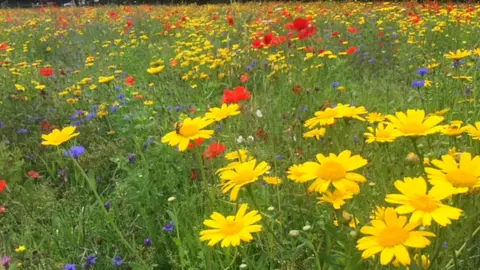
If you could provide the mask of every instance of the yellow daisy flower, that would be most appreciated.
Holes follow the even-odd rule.
[[[441,126],[437,125],[444,120],[443,116],[435,116],[425,117],[425,112],[422,110],[407,110],[406,114],[402,112],[397,112],[395,116],[391,115],[387,115],[387,118],[400,133],[400,136],[409,136],[414,137],[423,136],[435,133],[441,131]]]
[[[466,126],[465,129],[469,135],[470,136],[475,140],[480,140],[480,122],[475,122],[475,126],[471,125]]]
[[[370,123],[383,122],[385,120],[385,116],[383,114],[376,112],[370,112],[366,117],[367,121]]]
[[[254,223],[259,222],[262,218],[256,210],[246,213],[248,206],[247,204],[242,204],[235,216],[228,216],[226,217],[216,211],[209,217],[212,219],[208,219],[203,222],[204,225],[213,229],[202,230],[200,233],[200,241],[209,241],[208,246],[213,246],[221,241],[221,248],[232,246],[239,246],[241,242],[251,242],[253,239],[252,233],[258,232],[262,231],[262,226]]]
[[[271,185],[279,185],[283,183],[281,182],[283,182],[281,178],[277,177],[263,177],[263,180],[267,183]]]
[[[430,162],[439,169],[429,167],[425,168],[429,181],[433,185],[449,184],[454,189],[454,193],[465,193],[475,188],[480,187],[480,156],[475,156],[472,160],[472,154],[466,152],[461,155],[458,163],[452,155],[443,155],[440,160],[434,160]]]
[[[411,259],[407,247],[416,248],[424,248],[432,243],[425,237],[435,237],[435,234],[427,231],[412,231],[421,224],[417,223],[407,223],[407,217],[403,216],[398,216],[393,208],[387,208],[385,211],[385,220],[375,220],[371,221],[372,226],[363,226],[360,231],[363,234],[369,235],[362,238],[357,241],[357,249],[363,251],[362,256],[363,260],[369,258],[380,252],[380,263],[387,266],[395,257],[401,265],[405,266],[411,264]]]
[[[387,194],[385,200],[390,203],[402,205],[395,209],[398,214],[405,214],[412,213],[409,222],[414,223],[421,221],[424,226],[430,226],[432,219],[441,226],[446,226],[451,224],[451,220],[458,220],[463,212],[461,209],[455,208],[441,203],[441,201],[451,196],[454,190],[451,186],[444,184],[440,184],[436,185],[427,192],[427,183],[423,177],[414,178],[406,177],[403,181],[397,180],[394,184],[397,190],[403,194]]]
[[[163,66],[152,67],[148,68],[147,71],[148,73],[153,74],[158,74],[164,70],[165,66],[161,65]]]
[[[324,136],[326,132],[326,129],[324,128],[316,128],[314,129],[304,133],[303,136],[305,138],[316,138],[316,140],[320,140],[320,138]]]
[[[339,209],[347,202],[345,201],[353,198],[353,194],[348,192],[343,192],[339,190],[334,190],[334,192],[326,191],[326,192],[323,196],[318,198],[321,201],[318,203],[324,202],[331,203],[334,208],[335,209]]]
[[[216,108],[210,108],[208,112],[204,115],[206,119],[211,119],[215,121],[220,121],[227,118],[231,116],[234,116],[240,114],[240,106],[237,104],[223,104],[220,108],[214,107]]]
[[[193,119],[189,118],[185,118],[182,123],[176,123],[176,130],[170,132],[164,136],[163,136],[161,141],[172,146],[178,146],[179,151],[185,151],[191,141],[199,138],[208,139],[212,137],[215,131],[211,130],[205,130],[203,129],[214,121],[199,117]]]
[[[49,134],[44,134],[40,137],[45,141],[42,141],[41,145],[50,145],[57,146],[62,144],[68,141],[72,138],[77,136],[81,133],[74,133],[76,129],[77,128],[73,126],[64,127],[61,131],[57,129],[55,129]]]
[[[453,52],[448,52],[450,53],[445,54],[445,56],[447,59],[451,59],[457,61],[467,57],[473,54],[470,51],[466,50],[460,50],[460,49]]]
[[[108,83],[112,82],[115,78],[115,76],[108,76],[106,77],[100,76],[98,80],[98,83]]]
[[[377,127],[378,128],[369,127],[367,128],[369,132],[363,133],[366,138],[366,142],[370,144],[370,143],[379,142],[379,143],[392,142],[402,134],[391,124],[389,124],[379,123]]]
[[[317,125],[328,126],[335,124],[336,120],[336,119],[341,118],[340,112],[339,112],[338,108],[327,108],[324,110],[315,112],[314,117],[309,119],[305,122],[304,126],[310,129],[311,129],[317,126]]]
[[[443,126],[441,132],[443,135],[452,136],[457,136],[461,134],[465,131],[465,127],[462,127],[463,122],[459,120],[456,120],[452,121],[448,124]]]

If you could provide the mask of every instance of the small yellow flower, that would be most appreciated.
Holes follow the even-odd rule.
[[[20,253],[24,253],[26,251],[26,247],[23,245],[19,246],[19,247],[15,249],[15,252]]]
[[[152,67],[148,68],[147,71],[148,73],[153,74],[158,74],[164,70],[165,66],[161,65],[162,66]]]
[[[353,194],[349,192],[343,192],[337,189],[333,192],[328,191],[321,197],[319,197],[320,202],[318,203],[324,202],[331,203],[334,208],[335,209],[339,209],[347,202],[345,201],[353,198]]]
[[[220,121],[227,118],[231,116],[234,116],[240,114],[240,108],[238,104],[223,104],[220,108],[214,107],[216,108],[210,108],[208,112],[204,115],[206,119],[210,119],[216,121]]]
[[[305,138],[316,138],[316,140],[320,140],[320,138],[324,136],[326,132],[326,129],[324,128],[316,128],[314,129],[304,133],[303,136]]]
[[[45,89],[47,87],[45,85],[39,84],[35,86],[35,89],[41,90],[41,91]]]
[[[97,89],[97,86],[94,84],[90,85],[89,88],[90,90],[94,90]]]
[[[143,104],[147,106],[150,106],[154,104],[154,102],[150,100],[148,101],[144,101]]]
[[[383,114],[376,112],[372,112],[368,114],[366,118],[369,123],[383,122],[385,120],[385,116]]]
[[[264,177],[263,176],[263,180],[267,183],[271,185],[279,185],[283,183],[281,182],[283,182],[281,178],[277,177],[266,177],[268,176]]]
[[[457,136],[463,133],[466,129],[466,127],[462,127],[463,122],[458,120],[454,120],[456,121],[451,121],[450,124],[446,125],[444,125],[441,131],[441,132],[443,135],[452,136]]]
[[[115,76],[108,76],[106,77],[100,76],[98,82],[101,83],[108,83],[112,82],[115,78]]]
[[[15,88],[20,91],[25,91],[25,87],[19,84],[15,84]]]
[[[450,52],[444,55],[447,59],[451,59],[457,61],[467,57],[473,54],[469,51],[465,50],[460,50],[460,49],[454,52]]]

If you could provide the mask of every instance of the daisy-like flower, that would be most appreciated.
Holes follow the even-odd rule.
[[[214,121],[199,117],[198,117],[193,119],[189,118],[185,118],[183,122],[176,124],[176,130],[172,131],[168,133],[162,137],[162,143],[168,144],[171,146],[178,146],[179,151],[185,151],[191,141],[201,138],[203,139],[207,139],[211,138],[214,133],[214,130],[204,130],[205,127],[211,124]]]
[[[382,222],[385,218],[385,213],[386,207],[380,206],[376,206],[374,210],[372,212],[370,216],[369,215],[370,220],[382,220]]]
[[[154,74],[158,74],[164,70],[165,66],[161,65],[162,66],[152,67],[148,68],[147,71],[148,73],[152,74],[156,75]]]
[[[458,61],[462,59],[472,55],[472,54],[470,51],[466,50],[460,50],[460,49],[453,52],[450,52],[446,54],[445,55],[446,58],[449,59],[453,60]]]
[[[364,118],[359,115],[362,115],[367,114],[368,112],[364,106],[356,107],[351,105],[345,104],[337,104],[337,106],[341,118],[351,118],[362,121],[366,121],[365,120]]]
[[[389,124],[379,123],[377,127],[376,128],[370,127],[367,128],[369,132],[363,133],[366,138],[366,142],[370,144],[371,143],[377,142],[381,143],[392,142],[402,134],[391,124]]]
[[[108,76],[106,77],[100,76],[98,80],[99,83],[108,83],[112,82],[115,78],[115,76]]]
[[[304,126],[310,129],[315,128],[317,125],[328,126],[332,125],[336,123],[336,119],[341,118],[338,108],[327,108],[324,110],[315,112],[314,117],[309,119],[305,122]]]
[[[262,226],[254,223],[259,222],[262,218],[256,210],[246,213],[248,206],[247,204],[242,204],[235,216],[225,216],[215,211],[210,217],[211,219],[204,220],[203,224],[211,229],[204,230],[200,232],[200,241],[209,241],[208,246],[213,246],[222,240],[220,247],[239,246],[241,242],[251,242],[253,239],[252,233],[258,232],[262,231]]]
[[[435,237],[434,233],[426,231],[412,231],[421,224],[419,223],[407,223],[407,217],[403,216],[398,216],[393,208],[387,208],[385,211],[385,220],[375,220],[371,221],[372,226],[363,226],[360,231],[363,234],[369,235],[362,238],[357,241],[357,249],[363,251],[362,256],[363,260],[369,258],[380,252],[380,263],[387,266],[392,260],[395,257],[400,264],[404,266],[411,264],[411,259],[407,247],[417,248],[424,248],[432,243],[425,237]]]
[[[350,150],[345,150],[338,155],[338,156],[332,153],[327,157],[322,154],[318,154],[316,157],[318,162],[307,162],[302,165],[300,170],[304,174],[300,177],[299,182],[314,181],[309,187],[309,191],[321,192],[322,193],[327,191],[330,185],[343,192],[349,192],[357,194],[361,191],[357,182],[364,182],[366,181],[365,177],[357,173],[351,172],[367,165],[367,160],[358,155],[352,156]]]
[[[257,181],[259,177],[265,174],[271,167],[265,162],[260,162],[257,166],[257,162],[254,158],[253,160],[241,163],[237,165],[230,169],[220,172],[220,177],[222,181],[222,192],[226,193],[230,191],[230,198],[233,202],[237,200],[240,189],[244,186]]]
[[[316,138],[316,140],[320,140],[320,138],[324,136],[326,132],[326,129],[324,128],[316,128],[314,129],[304,133],[303,136],[305,138]]]
[[[457,136],[461,134],[465,131],[466,127],[462,127],[463,122],[459,120],[455,120],[453,121],[452,121],[448,124],[443,126],[441,130],[441,132],[443,135],[452,136]]]
[[[425,168],[429,181],[433,185],[447,184],[453,188],[454,188],[454,194],[461,193],[465,193],[475,188],[480,187],[480,156],[475,156],[473,159],[471,153],[466,152],[461,155],[458,163],[452,155],[443,155],[440,160],[434,160],[430,162],[439,169],[429,167]]]
[[[335,190],[334,192],[327,191],[323,196],[318,198],[321,201],[318,203],[325,202],[330,203],[334,208],[335,209],[339,209],[347,202],[345,201],[353,198],[353,194],[349,192],[343,192],[339,190]]]
[[[57,129],[55,129],[49,134],[43,134],[41,137],[43,140],[41,144],[44,145],[48,145],[57,146],[62,144],[79,135],[81,133],[75,133],[76,127],[72,126],[64,127],[61,131]]]
[[[402,112],[396,112],[395,116],[391,115],[387,115],[387,118],[392,124],[400,133],[400,136],[416,137],[423,136],[439,132],[442,127],[437,125],[443,121],[444,117],[434,115],[434,116],[425,117],[425,112],[422,110],[407,110],[406,114]]]
[[[225,154],[225,159],[230,160],[234,160],[247,161],[248,156],[249,157],[248,153],[249,154],[248,150],[244,149],[240,149],[240,150],[230,152]]]
[[[480,140],[480,122],[475,122],[475,126],[471,125],[466,126],[465,129],[470,137],[475,140]]]
[[[401,194],[387,194],[385,200],[390,203],[402,205],[395,209],[398,214],[407,214],[412,213],[409,222],[414,223],[421,221],[424,226],[430,226],[432,219],[440,225],[445,226],[451,224],[451,220],[458,220],[463,212],[461,209],[456,208],[443,204],[441,201],[451,196],[454,191],[452,187],[446,184],[440,184],[436,185],[427,192],[427,183],[423,177],[414,178],[406,177],[403,181],[397,180],[394,184],[397,190],[401,192]]]
[[[267,183],[271,185],[279,185],[283,183],[281,182],[283,182],[281,178],[277,177],[263,177],[263,180]]]
[[[234,116],[240,114],[240,106],[237,104],[223,104],[220,108],[214,107],[216,108],[211,108],[208,110],[210,111],[205,114],[205,118],[207,119],[211,119],[215,121],[220,121],[227,118],[231,116]]]
[[[299,165],[295,165],[297,164],[290,166],[287,172],[287,178],[295,182],[299,183],[303,183],[308,181],[310,180],[306,180],[302,177],[306,174],[304,168],[303,164]]]
[[[371,112],[366,116],[366,120],[370,123],[382,122],[385,121],[385,116],[383,114],[376,112]]]

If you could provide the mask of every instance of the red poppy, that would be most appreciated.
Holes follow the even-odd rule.
[[[271,44],[275,37],[276,36],[272,33],[269,33],[265,35],[263,39],[263,43],[267,46]]]
[[[108,14],[111,19],[117,19],[118,18],[118,14],[116,12],[112,11],[108,13]]]
[[[0,193],[4,191],[3,190],[7,187],[7,182],[4,180],[0,180]]]
[[[333,32],[332,32],[331,36],[333,37],[337,37],[341,34],[339,32],[335,31]]]
[[[195,180],[198,178],[198,174],[196,169],[192,168],[194,169],[191,169],[191,173],[190,180],[194,181]]]
[[[298,93],[299,95],[302,89],[301,86],[298,85],[293,88],[293,92],[298,95]]]
[[[170,62],[171,67],[176,67],[178,63],[179,62],[175,59],[174,59],[171,61]]]
[[[417,23],[421,21],[421,18],[418,16],[412,16],[410,19],[412,23]]]
[[[226,146],[218,142],[214,142],[216,143],[213,143],[205,150],[203,154],[203,158],[208,161],[212,161],[215,158],[219,156],[226,150]]]
[[[222,99],[222,103],[237,103],[240,101],[245,100],[249,100],[251,97],[251,93],[248,91],[242,86],[238,86],[233,90],[225,89],[224,91],[224,95]]]
[[[9,47],[7,43],[2,42],[1,44],[0,42],[0,50],[4,51],[8,49]]]
[[[354,34],[359,34],[360,32],[361,31],[357,28],[353,27],[349,27],[348,29],[347,27],[347,32]]]
[[[33,170],[30,171],[26,174],[29,174],[27,175],[34,179],[38,179],[42,177],[41,176],[40,173],[37,172]]]
[[[133,22],[129,20],[127,20],[127,28],[131,28],[133,26]]]
[[[357,50],[357,48],[353,46],[351,47],[349,47],[346,52],[348,55],[355,53]]]
[[[302,18],[296,18],[293,22],[293,26],[296,31],[301,31],[308,28],[310,24],[310,21],[306,19]]]
[[[188,146],[188,149],[194,149],[192,148],[197,147],[199,146],[203,143],[204,139],[202,138],[198,138],[194,140],[194,143],[190,142]]]
[[[41,75],[46,77],[50,77],[51,76],[55,74],[53,73],[55,73],[53,68],[41,68],[40,71]]]
[[[261,40],[257,39],[252,42],[252,47],[254,47],[256,49],[261,49],[263,46],[263,44]]]
[[[243,84],[244,83],[248,82],[249,78],[249,76],[246,72],[245,74],[241,75],[240,80]]]
[[[196,112],[196,108],[195,107],[191,107],[189,110],[190,113],[193,114]]]
[[[0,205],[0,214],[2,214],[6,212],[6,207],[2,205],[1,207]]]
[[[129,76],[125,79],[125,83],[130,86],[133,86],[135,84],[136,80],[133,76]]]
[[[233,17],[229,15],[226,17],[228,23],[230,26],[234,26],[235,22]]]

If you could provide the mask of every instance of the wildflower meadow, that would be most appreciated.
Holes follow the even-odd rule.
[[[479,108],[480,44],[480,5],[427,2],[392,3],[320,2],[271,2],[222,5],[112,6],[66,8],[0,9],[0,265],[0,269],[186,269],[323,269],[480,269],[480,112]]]

